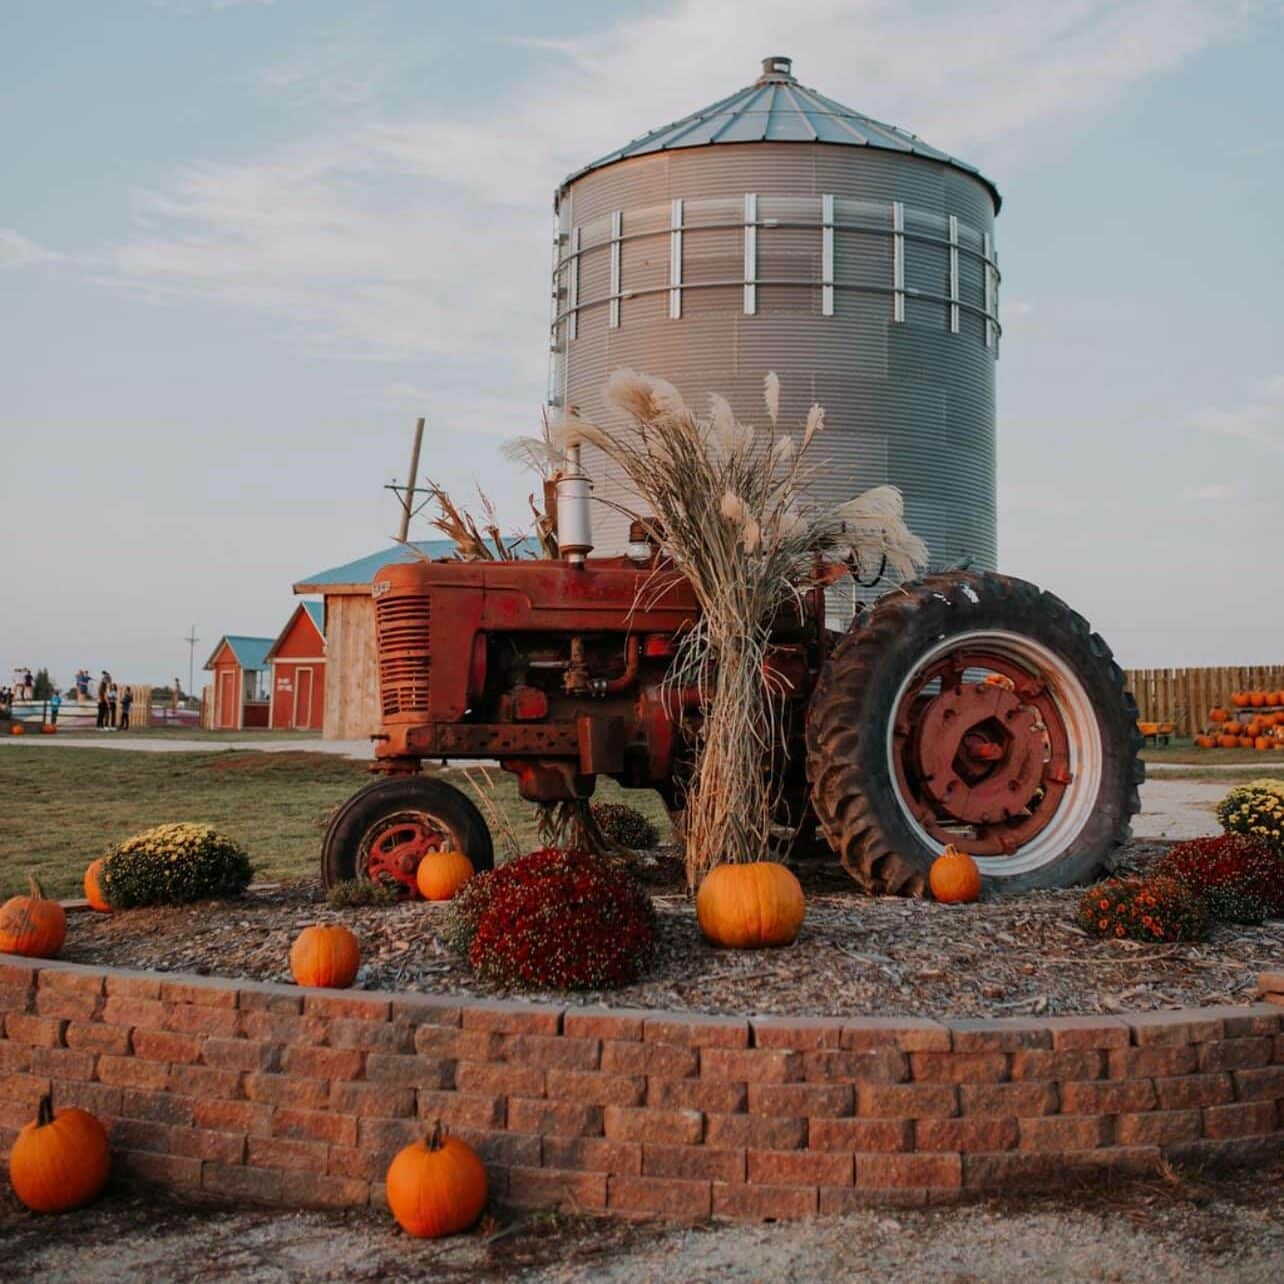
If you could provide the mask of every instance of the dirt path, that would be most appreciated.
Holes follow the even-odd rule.
[[[1271,1284],[1284,1277],[1284,1171],[1279,1164],[1209,1185],[1183,1178],[1043,1200],[1008,1201],[923,1212],[870,1212],[800,1223],[744,1226],[674,1226],[540,1215],[487,1225],[470,1235],[438,1243],[409,1240],[378,1212],[291,1214],[184,1206],[135,1195],[117,1195],[54,1223],[5,1208],[0,1214],[5,1278],[92,1284],[203,1281],[389,1280],[556,1281],[566,1284],[701,1281],[923,1281],[1109,1281]]]

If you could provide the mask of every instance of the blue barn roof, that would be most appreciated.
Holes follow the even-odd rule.
[[[416,556],[407,545],[396,544],[352,561],[308,576],[293,585],[295,594],[319,592],[346,586],[368,586],[379,569],[386,565],[416,560]],[[410,541],[413,547],[431,559],[442,559],[454,556],[457,550],[454,541],[447,539]],[[517,540],[516,549],[523,556],[539,556],[539,542],[531,538]]]
[[[224,635],[214,649],[203,668],[210,669],[220,649],[226,643],[242,669],[248,671],[264,670],[268,668],[268,653],[274,642],[272,638],[251,637],[242,635]]]

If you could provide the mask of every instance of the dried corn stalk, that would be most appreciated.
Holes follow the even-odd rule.
[[[707,699],[696,762],[686,801],[686,870],[692,887],[717,862],[759,860],[767,854],[780,791],[768,768],[785,751],[779,740],[781,693],[763,677],[773,619],[812,577],[815,558],[877,566],[884,561],[905,579],[926,563],[926,545],[904,525],[900,492],[881,486],[837,506],[809,503],[808,492],[816,470],[810,461],[823,430],[824,409],[814,405],[801,429],[790,435],[777,426],[780,381],[770,373],[764,391],[771,431],[761,435],[737,421],[726,399],[714,396],[707,420],[694,416],[672,384],[623,369],[610,377],[607,399],[634,419],[635,429],[610,432],[571,416],[558,426],[551,444],[561,449],[574,440],[596,446],[621,469],[649,512],[661,520],[667,554],[691,586],[702,610],[698,625],[683,637],[669,680],[676,684],[696,683]],[[659,595],[665,588],[659,579],[644,590]]]

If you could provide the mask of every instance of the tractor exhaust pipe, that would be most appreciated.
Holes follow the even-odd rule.
[[[573,565],[582,567],[588,554],[593,548],[590,509],[592,483],[582,470],[580,442],[574,442],[566,447],[567,469],[557,481],[557,534],[560,553]]]

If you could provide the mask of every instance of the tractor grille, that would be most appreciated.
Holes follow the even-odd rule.
[[[430,708],[431,686],[431,597],[427,594],[383,598],[377,603],[376,618],[382,711],[384,716],[412,713],[426,713]]]

